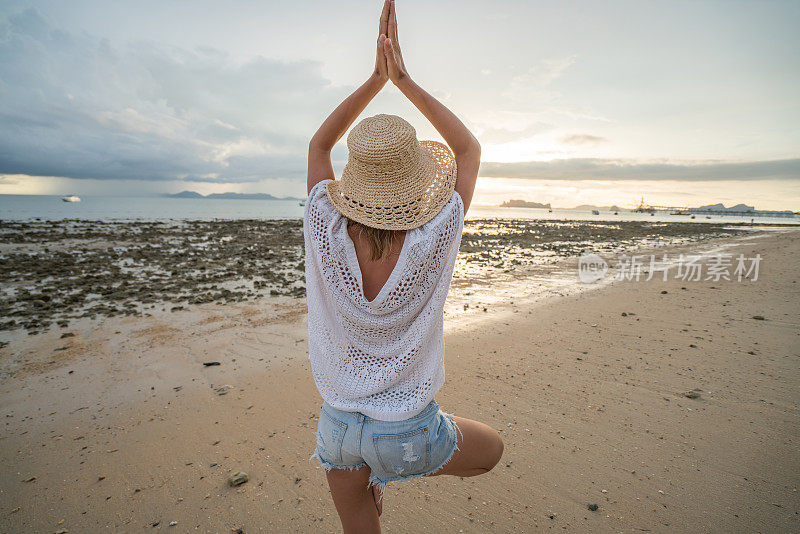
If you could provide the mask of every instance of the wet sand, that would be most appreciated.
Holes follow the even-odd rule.
[[[799,530],[800,366],[800,232],[729,238],[727,251],[763,256],[758,282],[617,281],[602,287],[567,291],[551,285],[546,299],[524,265],[510,267],[504,278],[456,284],[447,312],[447,382],[436,398],[447,411],[486,422],[501,431],[507,447],[501,463],[490,474],[470,479],[439,477],[388,487],[382,520],[386,532],[448,532],[566,530],[581,532],[786,532]],[[0,440],[0,532],[129,532],[160,529],[177,532],[339,531],[339,523],[319,467],[310,461],[320,400],[307,365],[304,303],[289,295],[249,300],[199,303],[174,312],[161,305],[146,314],[72,318],[68,328],[50,328],[32,337],[23,328],[4,332],[8,345],[0,349],[0,405],[5,425]],[[228,475],[244,470],[250,480],[237,488],[227,486]]]

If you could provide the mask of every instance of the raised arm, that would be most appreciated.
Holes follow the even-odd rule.
[[[379,23],[379,35],[377,45],[375,68],[369,78],[337,107],[323,123],[309,142],[308,155],[307,188],[308,192],[320,181],[335,178],[330,153],[333,147],[368,104],[389,80],[383,44],[387,34],[389,11],[389,0],[385,0]]]
[[[384,53],[387,63],[389,77],[400,90],[432,124],[444,139],[455,155],[457,166],[457,179],[455,188],[463,200],[465,215],[472,200],[480,163],[481,148],[479,142],[460,120],[444,105],[414,82],[409,76],[404,64],[398,41],[395,2],[391,0],[388,24],[388,36],[384,43]]]

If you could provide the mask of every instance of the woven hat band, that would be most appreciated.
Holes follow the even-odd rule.
[[[383,180],[358,174],[351,173],[352,167],[346,168],[342,176],[340,187],[342,194],[351,199],[363,199],[371,206],[394,207],[420,201],[431,177],[435,172],[432,161],[428,158],[423,158],[417,168],[407,172],[393,180]]]
[[[335,180],[327,185],[327,194],[332,204],[346,217],[375,228],[402,230],[417,228],[435,216],[452,196],[457,174],[455,158],[447,146],[434,141],[417,141],[414,128],[400,117],[389,115],[378,115],[363,120],[352,129],[347,140],[349,156],[340,180]]]

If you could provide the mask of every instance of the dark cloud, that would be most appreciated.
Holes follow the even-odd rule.
[[[187,50],[141,42],[116,50],[105,40],[58,30],[32,8],[0,20],[0,160],[0,173],[61,176],[75,178],[163,180],[184,179],[235,182],[304,175],[307,141],[334,102],[341,99],[350,89],[331,86],[316,62],[285,62],[262,58],[238,65],[224,52],[212,49]]]
[[[568,180],[626,180],[670,180],[693,181],[735,180],[769,180],[773,179],[794,180],[800,179],[800,159],[742,162],[721,162],[717,161],[690,163],[645,163],[622,160],[572,158],[547,161],[517,162],[508,163],[488,162],[481,163],[480,176],[492,177]]]

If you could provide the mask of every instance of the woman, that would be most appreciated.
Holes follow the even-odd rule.
[[[379,532],[383,490],[387,482],[434,475],[476,476],[490,471],[502,456],[503,444],[499,434],[485,424],[444,413],[433,397],[444,382],[443,307],[461,237],[464,217],[473,195],[480,159],[480,146],[475,138],[452,112],[422,89],[407,74],[398,43],[394,0],[386,0],[381,14],[375,68],[368,80],[334,110],[309,142],[308,191],[304,221],[307,293],[309,313],[309,355],[315,382],[323,398],[314,455],[325,469],[330,490],[345,532]],[[329,152],[366,106],[390,79],[425,116],[450,146],[431,141],[417,141],[414,129],[400,117],[385,115],[366,118],[354,127],[348,137],[349,158],[340,180],[335,180]]]

